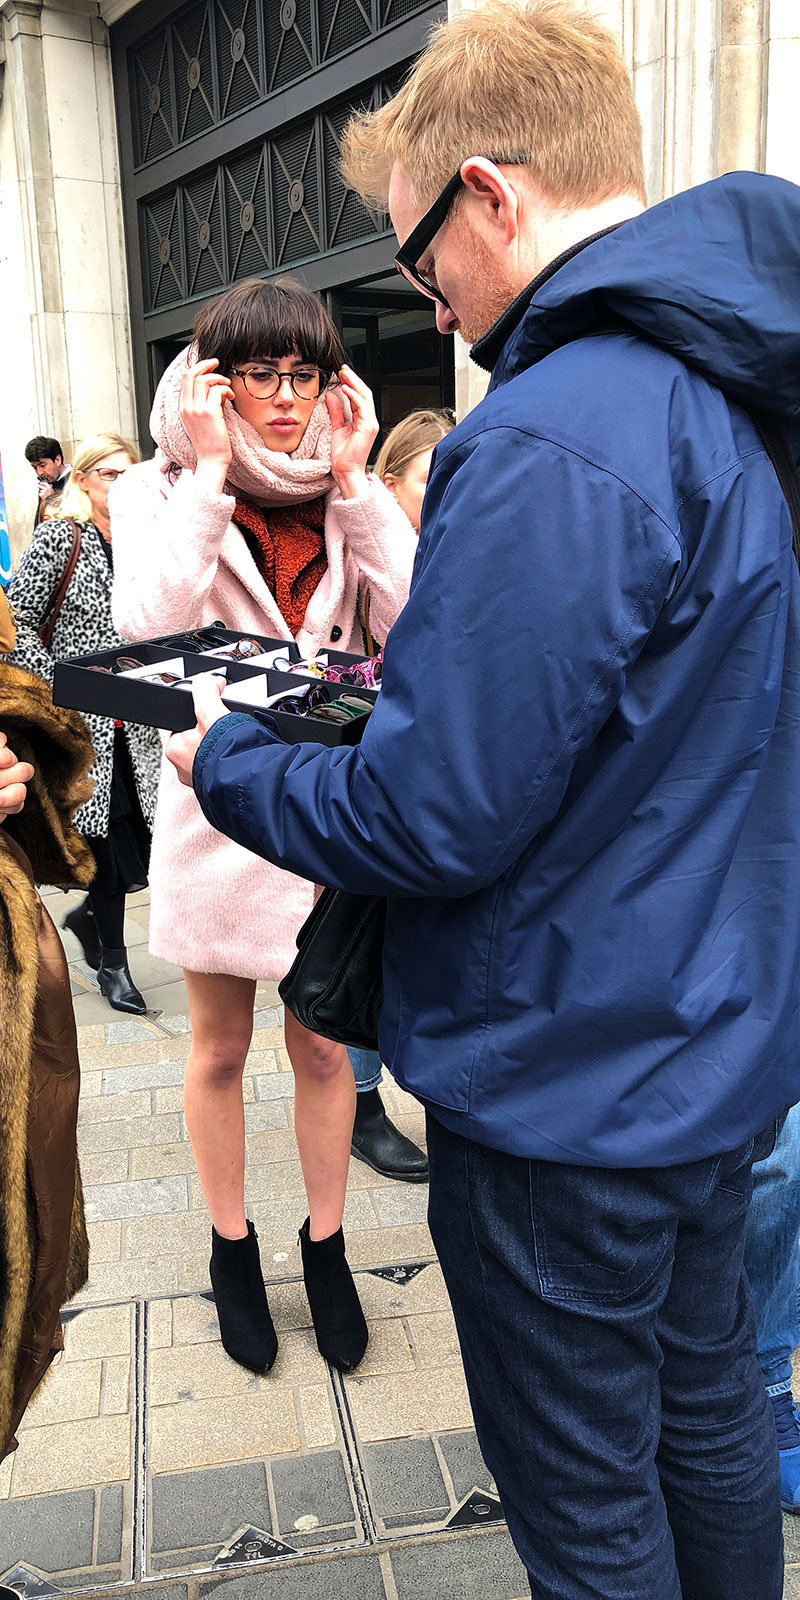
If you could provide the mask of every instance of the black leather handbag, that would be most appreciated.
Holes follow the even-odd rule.
[[[384,897],[368,897],[326,887],[297,935],[298,954],[291,968],[278,986],[281,999],[298,1021],[309,1030],[345,1045],[376,1050],[378,1021],[382,1002],[382,961],[387,902]]]

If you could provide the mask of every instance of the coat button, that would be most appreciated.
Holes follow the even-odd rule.
[[[336,625],[332,629],[330,637],[332,642],[337,642],[342,636],[342,628]]]

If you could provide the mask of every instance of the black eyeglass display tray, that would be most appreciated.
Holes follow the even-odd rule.
[[[56,662],[52,701],[57,705],[179,733],[195,726],[195,713],[189,688],[142,681],[148,670],[171,670],[184,678],[224,668],[227,686],[222,698],[227,708],[247,711],[259,718],[271,718],[286,743],[314,742],[329,746],[358,743],[368,720],[369,712],[342,725],[270,709],[266,701],[276,694],[298,692],[313,682],[330,702],[349,690],[375,704],[378,691],[326,682],[301,673],[286,673],[255,657],[239,661],[215,656],[209,652],[247,636],[263,644],[266,658],[285,653],[291,661],[301,661],[301,651],[295,642],[266,637],[250,632],[209,628],[122,646]],[[327,648],[322,652],[331,664],[354,665],[364,657]],[[136,660],[141,666],[127,671],[113,670],[121,656]]]

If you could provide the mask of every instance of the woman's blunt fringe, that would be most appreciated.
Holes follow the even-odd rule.
[[[487,0],[439,25],[400,91],[379,110],[357,113],[348,123],[343,139],[341,168],[345,181],[371,209],[386,209],[390,176],[395,163],[404,170],[415,202],[427,206],[468,156],[485,155],[499,162],[498,144],[522,157],[530,177],[546,198],[575,210],[626,194],[646,202],[641,126],[627,69],[611,32],[574,0]]]
[[[338,372],[346,359],[337,330],[319,297],[302,283],[288,278],[274,280],[249,279],[237,284],[201,308],[195,319],[193,333],[199,360],[216,358],[223,374],[244,362],[269,357],[276,359],[296,355],[330,375]]]

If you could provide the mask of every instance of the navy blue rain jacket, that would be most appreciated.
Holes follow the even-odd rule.
[[[381,697],[359,748],[331,750],[310,744],[288,747],[255,719],[231,714],[209,730],[196,759],[195,788],[208,820],[238,843],[311,880],[389,897],[381,1051],[396,1077],[453,1130],[512,1154],[603,1166],[671,1165],[737,1147],[800,1096],[797,975],[800,969],[800,593],[788,509],[744,405],[778,413],[794,440],[800,404],[800,189],[780,180],[740,172],[684,193],[591,242],[536,282],[481,344],[494,369],[489,395],[436,450],[410,599],[388,640]]]

